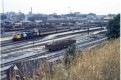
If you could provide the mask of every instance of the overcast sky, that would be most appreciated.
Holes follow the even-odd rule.
[[[62,14],[69,13],[69,11],[75,12],[79,12],[83,14],[84,13],[91,13],[102,14],[106,14],[110,13],[115,14],[120,12],[120,0],[4,0],[4,11],[7,12],[11,11],[18,12],[19,12],[19,10],[24,13],[28,13],[30,11],[30,7],[32,7],[33,11],[33,13],[42,13],[49,14],[54,13],[54,12],[58,14]],[[0,11],[1,12],[2,12],[2,8]],[[70,10],[69,8],[70,6]],[[2,0],[1,1],[2,3]]]

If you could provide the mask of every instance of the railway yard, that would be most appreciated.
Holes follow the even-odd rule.
[[[26,40],[13,41],[11,40],[12,38],[11,36],[3,38],[1,38],[1,71],[1,79],[5,80],[9,80],[10,76],[11,67],[14,67],[16,65],[21,72],[23,73],[23,71],[20,65],[21,64],[24,62],[30,61],[31,63],[34,60],[41,62],[39,64],[43,63],[43,59],[45,59],[49,62],[52,62],[63,58],[68,46],[67,44],[66,48],[64,48],[65,46],[60,47],[57,51],[52,51],[51,53],[48,49],[47,50],[45,45],[50,44],[48,43],[53,43],[66,40],[68,39],[70,40],[72,39],[76,41],[74,44],[75,44],[77,48],[82,51],[88,48],[90,48],[100,44],[106,41],[107,38],[104,33],[108,30],[105,29],[105,27],[91,27],[87,29],[80,29],[70,30],[59,32],[54,33],[44,36],[30,39]],[[31,73],[34,71],[30,70],[30,74]],[[29,70],[29,66],[28,64],[28,68]],[[34,68],[38,68],[36,67],[34,66]],[[33,62],[32,64],[34,64]]]

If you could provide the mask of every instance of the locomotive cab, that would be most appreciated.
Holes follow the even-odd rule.
[[[15,33],[13,36],[12,40],[14,41],[21,40],[21,33]]]
[[[21,39],[21,34],[18,34],[13,36],[13,40],[16,41]]]

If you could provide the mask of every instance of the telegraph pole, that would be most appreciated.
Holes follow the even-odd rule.
[[[4,14],[4,0],[2,0],[2,4],[3,16]],[[3,20],[3,30],[1,27],[1,31],[0,34],[3,33],[4,33],[4,18]],[[4,61],[4,59],[0,59],[3,61]],[[4,67],[4,63],[3,66],[1,67]],[[1,54],[2,54],[2,53],[1,52]],[[2,55],[1,56],[2,58]]]
[[[2,0],[2,5],[3,17],[4,15],[4,0]],[[4,18],[3,21],[3,29],[1,30],[3,34],[4,32]]]
[[[70,7],[68,7],[69,13],[70,14],[71,14]],[[71,30],[70,22],[69,20],[69,27]],[[69,18],[70,18],[70,17],[69,16]]]
[[[2,5],[3,15],[4,13],[4,0],[2,0]]]

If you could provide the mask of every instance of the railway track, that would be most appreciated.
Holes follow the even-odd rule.
[[[54,41],[52,40],[57,41],[70,38],[77,37],[81,35],[79,34],[75,35],[73,35],[66,37],[66,35],[63,39],[62,37],[60,38],[56,38],[48,40],[42,41],[38,41],[33,44],[33,42],[24,44],[18,45],[12,47],[10,46],[9,48],[5,49],[2,50],[1,53],[4,54],[16,51],[30,48],[44,45],[48,43]]]
[[[14,45],[15,46],[15,45],[21,45],[22,42],[23,44],[27,44],[27,43],[33,43],[33,40],[27,41],[25,39],[24,41],[17,41],[18,42],[6,43],[6,44],[4,44],[4,46],[2,44],[1,47],[5,47],[5,46]],[[75,33],[71,33],[70,34],[68,33],[68,34],[61,34],[61,35],[58,35],[56,37],[60,38],[59,37],[67,36],[68,35],[78,34],[78,33],[85,33],[86,31],[82,31],[82,32],[75,32]],[[37,41],[39,42],[42,41],[42,40],[39,39],[35,39],[34,42],[37,42]],[[90,30],[90,32],[96,31],[95,30]],[[49,39],[45,39],[45,40],[49,40]],[[51,35],[50,35],[51,36]],[[44,40],[43,41],[44,41]]]
[[[4,54],[16,51],[25,49],[38,46],[44,45],[48,43],[48,42],[52,42],[54,40],[52,39],[47,40],[41,41],[42,40],[38,41],[35,41],[33,45],[33,42],[31,42],[24,44],[18,44],[20,45],[17,44],[13,45],[9,47],[9,46],[7,46],[8,48],[3,49],[5,48],[0,48],[2,49],[1,53]],[[78,35],[73,34],[73,37],[72,34],[69,34],[72,36],[67,35],[68,37],[64,39],[71,38],[72,38],[76,36],[79,37],[77,36],[82,36],[80,35],[76,34]],[[55,38],[53,38],[58,41],[59,40],[62,38],[57,39],[59,38],[57,37]],[[91,30],[91,32],[92,32],[92,31]],[[61,36],[62,36],[62,35],[61,34]]]
[[[13,42],[12,40],[2,41],[1,43],[1,47],[2,47],[15,44],[24,43],[28,42],[29,41],[34,41],[32,40],[36,41],[43,38],[44,37],[40,37],[32,39],[31,39],[19,41]],[[88,31],[86,30],[84,30],[80,31],[80,32],[77,30],[74,31],[78,31],[78,32],[74,32],[70,31],[73,32],[69,34],[83,33]],[[92,30],[89,30],[90,32],[95,30],[96,29],[98,30],[99,28],[99,30],[103,28],[96,27],[98,28],[90,28]],[[69,31],[68,30],[68,32],[69,32]]]
[[[56,61],[54,60],[62,59],[64,54],[65,54],[66,50],[65,52],[66,49],[56,52],[49,53],[45,51],[46,52],[41,52],[40,54],[32,56],[30,56],[20,59],[7,62],[6,60],[6,62],[1,64],[1,65],[5,67],[2,67],[1,72],[5,71],[6,70],[14,63],[21,61],[23,62],[24,61],[33,60],[37,59],[44,58],[44,57],[48,59],[49,62]],[[83,51],[84,50],[88,47],[90,48],[100,44],[106,40],[107,38],[108,37],[104,37],[102,38],[96,39],[92,41],[92,39],[90,42],[90,40],[87,42],[82,43],[78,43],[76,44],[79,49]],[[3,64],[5,65],[2,65]]]
[[[44,51],[36,55],[29,56],[21,59],[15,60],[10,61],[10,59],[7,63],[7,60],[4,64],[3,62],[1,63],[5,65],[4,66],[3,68],[2,66],[1,73],[2,71],[4,76],[4,71],[6,70],[14,63],[21,61],[31,60],[38,59],[46,57],[50,63],[51,62],[59,59],[62,59],[66,49],[56,52],[54,52],[50,53],[46,51]],[[79,49],[80,47],[80,50],[83,50],[88,47],[93,47],[93,45],[100,44],[106,40],[107,38],[108,37],[103,37],[105,36],[99,38],[91,40],[90,40],[80,43],[78,43],[76,44]]]
[[[19,43],[27,41],[32,41],[33,39],[26,39],[28,40],[23,40],[14,42],[11,40],[6,40],[1,42],[1,46],[5,46],[10,45],[13,43]],[[59,33],[66,32],[66,30],[59,30],[60,32],[57,31],[56,33]],[[38,38],[34,38],[36,41],[36,39],[40,39],[44,37],[36,37]],[[57,30],[53,31],[48,32],[50,33],[51,32],[55,32]],[[53,33],[52,33],[50,34],[55,34]],[[48,33],[47,31],[46,33]],[[67,31],[68,31],[68,30],[67,29]],[[70,31],[70,30],[69,29],[69,31]]]
[[[31,58],[32,55],[32,58],[36,57],[36,56],[39,56],[42,55],[44,53],[40,54],[40,52],[38,52],[38,54],[33,54],[33,55],[29,54],[29,58],[26,59],[28,59]],[[8,62],[11,62],[11,60],[5,60],[4,63],[1,63],[4,64],[4,66],[6,65],[5,63],[7,63],[8,64]],[[17,59],[20,59],[16,57],[16,59],[13,60],[12,61],[17,61]],[[47,53],[47,54],[49,54]],[[45,53],[45,52],[44,52]]]
[[[38,56],[42,56],[46,54],[51,54],[47,51],[46,50],[42,51],[37,53],[38,54],[33,54],[24,58],[18,57],[20,58],[15,58],[10,60],[6,60],[1,63],[2,64],[5,66],[10,65],[10,64],[18,61],[25,60],[33,58],[36,58]],[[99,37],[101,38],[87,40],[83,42],[80,42],[76,43],[77,47],[82,48],[83,46],[83,48],[88,46],[92,44],[101,43],[101,41],[106,40],[108,38],[106,37],[102,36],[104,37]],[[55,53],[55,52],[51,52],[54,53]],[[62,51],[64,51],[63,49]],[[56,52],[56,53],[57,53],[58,52]]]
[[[29,52],[29,54],[27,54],[28,53],[28,50],[27,53],[26,53],[26,49],[25,52],[19,52],[19,53],[12,53],[13,56],[14,54],[20,54],[16,56],[14,58],[19,59],[20,58],[20,56],[22,56],[24,57],[28,55],[28,56],[36,55],[42,51],[46,51],[42,49],[42,50],[40,50],[39,51],[37,50],[35,52],[32,52],[32,53],[34,53],[34,54],[31,54],[31,52]],[[10,54],[7,55],[7,56],[4,57],[2,57],[2,60],[4,59],[6,63],[6,61],[11,61],[7,59],[11,59],[12,56],[11,57],[9,57]],[[88,39],[87,38],[85,38],[85,41],[88,41]],[[84,37],[82,38],[84,40]],[[78,39],[79,41],[80,39]],[[22,53],[22,55],[20,55]],[[83,41],[80,41],[83,42]],[[24,55],[26,55],[24,56]],[[37,54],[36,53],[37,53]],[[27,54],[27,55],[26,54]],[[7,57],[8,56],[8,57]],[[18,58],[19,57],[19,58]],[[22,57],[21,57],[22,58]],[[14,59],[15,60],[15,59]]]

